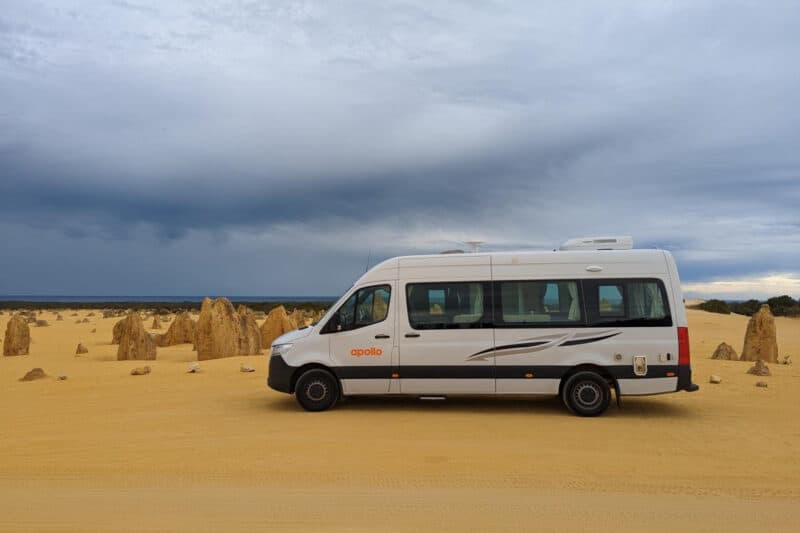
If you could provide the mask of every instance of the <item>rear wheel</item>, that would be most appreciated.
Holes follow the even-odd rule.
[[[339,388],[336,378],[329,372],[318,368],[306,371],[299,377],[296,383],[295,390],[296,398],[299,404],[307,411],[322,411],[334,407],[337,402],[339,395]]]
[[[610,403],[611,393],[609,385],[603,377],[592,371],[581,371],[569,377],[564,385],[562,392],[562,400],[571,412],[577,415],[587,417],[597,416],[605,412]]]

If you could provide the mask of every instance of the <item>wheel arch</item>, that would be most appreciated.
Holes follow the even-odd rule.
[[[307,363],[297,368],[292,374],[290,382],[290,394],[295,393],[296,384],[300,376],[308,370],[317,369],[324,370],[333,376],[337,385],[339,397],[342,395],[342,387],[340,378],[337,375],[330,367],[320,363]]]
[[[603,366],[590,363],[576,365],[568,370],[562,377],[559,384],[558,394],[561,398],[564,386],[571,376],[579,372],[586,371],[592,371],[604,378],[614,390],[617,398],[620,396],[619,386],[617,381],[608,369],[603,367]]]

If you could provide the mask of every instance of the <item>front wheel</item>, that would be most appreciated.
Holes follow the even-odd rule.
[[[609,385],[603,377],[592,371],[583,371],[570,376],[564,385],[562,392],[562,400],[571,412],[577,415],[587,417],[597,416],[605,412],[610,403],[611,393]]]
[[[297,381],[295,388],[296,399],[303,408],[308,411],[322,411],[334,407],[337,402],[339,395],[339,390],[337,380],[330,372],[320,369],[312,369],[303,373]]]

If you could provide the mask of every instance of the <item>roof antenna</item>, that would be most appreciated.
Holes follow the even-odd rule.
[[[370,261],[371,257],[371,247],[368,251],[368,254],[367,261],[365,269],[365,273],[368,272],[369,268]]]

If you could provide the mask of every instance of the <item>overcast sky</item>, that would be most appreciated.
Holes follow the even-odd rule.
[[[796,2],[611,2],[447,2],[353,2],[4,0],[0,12],[0,294],[139,295],[337,295],[347,288],[367,264],[392,255],[442,251],[470,238],[489,241],[487,249],[552,248],[571,236],[633,234],[638,246],[659,246],[674,252],[689,296],[800,294],[800,4]]]

